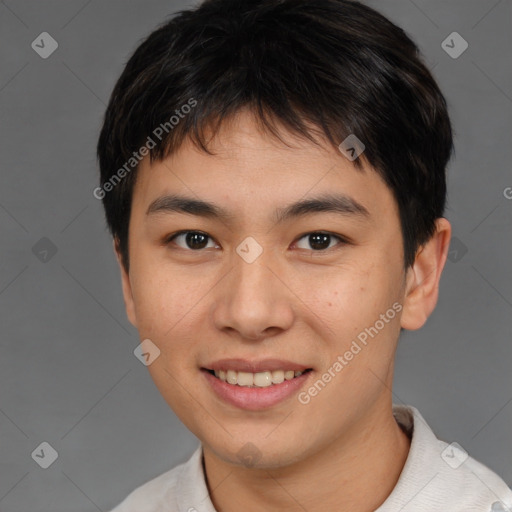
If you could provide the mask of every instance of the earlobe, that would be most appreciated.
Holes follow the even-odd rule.
[[[126,270],[122,262],[121,252],[119,248],[119,243],[118,239],[114,238],[113,241],[113,246],[114,252],[120,268],[122,289],[126,313],[128,319],[133,326],[137,328],[136,314],[131,285],[129,275]]]
[[[423,326],[434,309],[438,299],[439,284],[442,271],[446,262],[451,234],[451,226],[447,219],[439,218],[436,222],[436,232],[418,251],[414,262],[407,272],[406,285],[401,323],[402,328],[415,331]]]

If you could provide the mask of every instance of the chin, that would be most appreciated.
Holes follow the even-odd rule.
[[[226,463],[243,467],[250,469],[262,469],[270,470],[288,466],[301,461],[306,456],[304,443],[295,441],[290,443],[290,436],[285,440],[276,439],[272,442],[264,437],[260,438],[249,436],[243,439],[230,438],[229,446],[212,444],[205,440],[204,443],[221,459]],[[298,452],[297,446],[301,446],[300,452]]]

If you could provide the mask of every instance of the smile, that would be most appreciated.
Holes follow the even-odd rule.
[[[205,377],[207,385],[217,398],[223,402],[240,409],[255,411],[261,411],[273,407],[297,394],[303,387],[313,374],[313,370],[304,368],[297,370],[266,370],[254,372],[238,371],[231,369],[227,370],[202,368],[201,372]]]
[[[241,371],[227,370],[208,370],[209,372],[222,381],[232,385],[251,388],[254,387],[267,387],[283,383],[285,380],[288,381],[300,376],[311,369],[307,369],[303,371],[283,370],[264,371],[255,373]]]

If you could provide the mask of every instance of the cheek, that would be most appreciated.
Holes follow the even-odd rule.
[[[139,335],[142,340],[148,338],[157,345],[161,352],[163,367],[177,374],[180,374],[195,364],[190,356],[200,347],[204,345],[204,328],[207,315],[208,299],[208,290],[215,284],[216,280],[209,281],[197,276],[194,271],[180,271],[175,268],[166,267],[160,263],[152,266],[146,266],[152,271],[138,273],[133,288]],[[149,369],[156,372],[160,365],[151,365]]]
[[[364,268],[356,265],[343,265],[332,269],[328,272],[314,276],[310,275],[303,283],[303,289],[313,302],[317,314],[338,330],[341,326],[345,326],[345,330],[351,326],[358,324],[358,320],[365,317],[368,312],[373,310],[379,305],[380,283],[372,265]]]
[[[193,306],[194,293],[186,283],[179,279],[178,274],[156,270],[158,265],[149,265],[144,268],[149,270],[135,271],[136,279],[133,280],[132,287],[135,307],[140,335],[148,338],[158,340],[161,344],[165,338],[172,338],[174,331]]]
[[[399,301],[400,295],[398,291],[401,283],[401,275],[397,270],[396,264],[391,263],[389,256],[383,254],[366,265],[338,268],[319,279],[309,279],[303,284],[312,299],[317,317],[321,319],[325,329],[322,336],[330,340],[331,348],[339,353],[345,351],[358,336],[365,342],[365,333],[368,340],[373,340],[369,332],[375,335],[375,339],[396,338],[396,327],[399,323],[399,315],[396,310],[400,305],[393,307]],[[389,347],[390,343],[385,343],[384,351]],[[378,335],[375,334],[375,326],[377,322]],[[381,315],[385,315],[385,319],[381,321]],[[371,350],[364,350],[370,355]]]

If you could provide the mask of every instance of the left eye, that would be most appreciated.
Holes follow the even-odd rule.
[[[320,251],[325,250],[331,248],[330,243],[333,239],[337,239],[340,243],[345,241],[340,237],[329,233],[317,232],[313,232],[302,236],[299,240],[306,239],[306,243],[312,247],[314,251]],[[301,248],[310,249],[307,247],[298,247]]]

